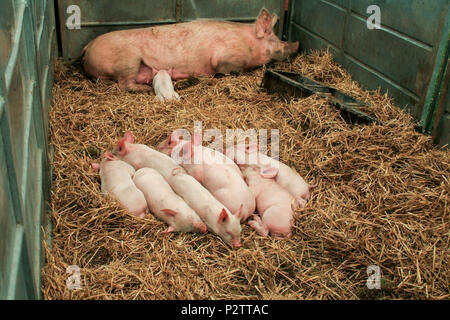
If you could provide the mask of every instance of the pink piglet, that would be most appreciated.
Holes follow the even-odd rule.
[[[104,195],[108,193],[115,197],[124,208],[132,215],[140,218],[144,217],[148,210],[147,203],[143,193],[137,188],[132,179],[135,172],[135,169],[130,165],[125,162],[120,160],[111,153],[108,152],[104,154],[104,160],[100,163],[91,163],[92,167],[99,172],[101,180],[101,190]]]

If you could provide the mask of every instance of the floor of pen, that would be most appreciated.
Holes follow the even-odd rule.
[[[240,75],[176,81],[175,88],[182,98],[180,102],[162,103],[155,101],[153,93],[121,92],[116,85],[90,81],[75,67],[57,61],[50,119],[51,143],[54,149],[51,201],[53,231],[51,248],[44,242],[46,261],[41,273],[43,299],[331,299],[450,298],[449,230],[450,152],[433,147],[429,138],[414,131],[414,122],[408,114],[394,105],[389,96],[380,92],[363,90],[344,69],[334,62],[330,54],[322,51],[299,55],[295,59],[275,65],[279,69],[298,72],[328,84],[371,104],[365,111],[381,120],[384,126],[350,124],[343,120],[338,110],[322,98],[315,96],[287,101],[265,92],[260,86],[264,67]],[[90,167],[91,161],[99,161],[104,152],[113,149],[126,130],[132,130],[137,142],[154,146],[176,128],[193,129],[194,121],[202,121],[203,130],[217,128],[224,134],[227,128],[279,130],[280,160],[292,167],[307,180],[319,183],[306,207],[297,212],[292,238],[285,240],[261,237],[245,223],[242,227],[242,249],[232,249],[213,234],[178,233],[163,235],[165,224],[151,215],[142,220],[126,215],[114,200],[100,195],[100,178]],[[367,288],[367,268],[371,265],[379,265],[381,273],[381,290]],[[79,265],[81,290],[70,290],[66,285],[68,265]]]

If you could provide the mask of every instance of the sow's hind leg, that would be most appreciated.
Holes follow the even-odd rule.
[[[151,69],[147,68],[141,68],[141,62],[139,58],[135,59],[129,58],[123,60],[124,62],[118,65],[116,71],[116,76],[118,84],[120,89],[124,90],[133,91],[150,91],[151,87],[145,83],[151,82],[152,75],[151,74]]]

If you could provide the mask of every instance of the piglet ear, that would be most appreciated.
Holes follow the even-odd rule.
[[[106,152],[104,155],[105,158],[110,161],[118,160],[118,158],[110,152]]]
[[[219,216],[218,220],[218,224],[222,224],[229,218],[227,213],[225,209],[226,208],[223,208]]]
[[[97,163],[92,162],[91,165],[94,170],[99,170],[100,169],[100,165]]]
[[[117,150],[119,155],[122,156],[126,155],[127,151],[126,144],[126,138],[121,138],[123,139],[119,140]]]
[[[193,143],[190,141],[186,143],[185,142],[182,148],[182,155],[183,159],[192,159],[194,155],[194,152]]]
[[[162,209],[161,211],[169,215],[173,216],[177,215],[177,212],[171,209]]]
[[[250,154],[259,150],[258,145],[253,143],[254,144],[248,144],[250,145],[246,146],[245,151],[247,154]]]
[[[171,146],[173,145],[171,144],[176,145],[178,141],[178,138],[175,132],[175,131],[170,135],[169,136],[167,140],[167,146]]]
[[[182,141],[184,131],[182,131],[186,129],[175,129],[170,135],[168,141],[169,145],[173,142],[175,146],[181,139]]]
[[[241,219],[243,207],[243,204],[241,204],[239,208],[234,214],[237,218]]]
[[[165,144],[166,146],[170,146],[171,144],[175,142],[172,138],[172,135],[170,135],[167,140]]]
[[[128,131],[126,132],[124,137],[126,142],[133,143],[134,143],[134,137],[132,133],[130,132],[132,131]]]
[[[274,167],[271,167],[267,168],[261,168],[260,173],[261,176],[265,178],[274,178],[276,177],[278,173],[278,169]]]
[[[162,141],[157,145],[156,149],[159,151],[163,150],[167,148],[169,148],[170,144],[170,137],[168,138],[167,139]]]

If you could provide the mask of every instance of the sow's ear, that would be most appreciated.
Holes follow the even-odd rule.
[[[273,29],[276,24],[278,20],[278,16],[275,14],[273,14],[272,17],[271,28]]]
[[[256,37],[259,39],[263,38],[263,37],[271,34],[272,32],[272,18],[269,12],[264,8],[263,8],[260,13],[256,21],[255,25]]]

